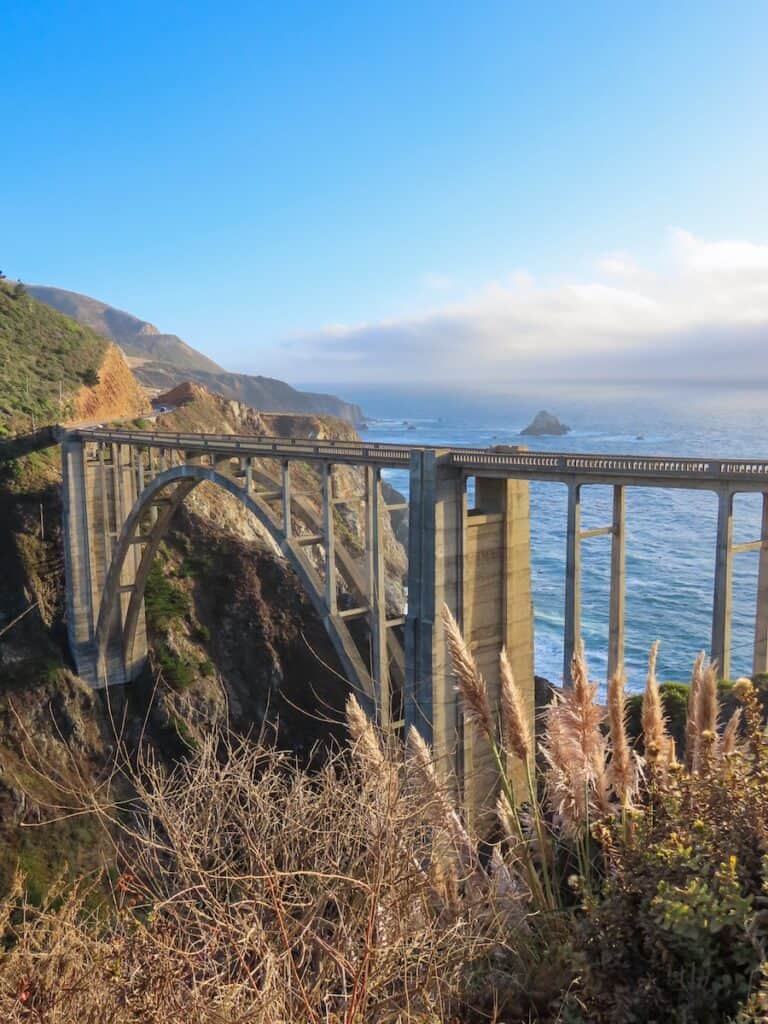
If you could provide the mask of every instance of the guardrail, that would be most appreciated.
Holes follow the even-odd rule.
[[[594,453],[511,451],[466,447],[436,448],[428,446],[335,440],[246,436],[240,435],[92,428],[71,431],[84,439],[158,447],[171,447],[192,451],[326,458],[330,455],[348,461],[374,462],[384,466],[406,466],[413,451],[438,450],[452,466],[468,471],[505,472],[533,479],[597,479],[697,482],[702,486],[721,483],[742,482],[768,486],[768,460],[748,459],[729,460],[659,456],[615,455]]]

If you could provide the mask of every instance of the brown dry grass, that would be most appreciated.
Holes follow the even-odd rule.
[[[93,903],[99,880],[54,889],[43,907],[31,907],[20,879],[0,907],[6,951],[0,959],[0,1020],[15,1024],[187,1024],[437,1024],[441,1022],[559,1020],[579,981],[573,930],[607,884],[610,867],[636,846],[634,837],[660,819],[666,791],[688,819],[710,780],[729,780],[743,760],[744,779],[764,771],[765,747],[761,710],[748,679],[738,685],[744,710],[718,735],[718,709],[713,667],[696,660],[690,706],[690,774],[673,763],[651,655],[642,718],[655,751],[648,775],[626,736],[623,674],[619,671],[609,685],[608,729],[580,648],[573,661],[573,686],[554,699],[545,714],[542,779],[532,778],[533,747],[514,678],[502,654],[501,716],[489,706],[485,685],[455,623],[445,616],[457,683],[464,710],[487,734],[499,769],[498,835],[493,842],[471,834],[451,782],[435,769],[432,751],[413,730],[403,751],[380,735],[352,696],[346,706],[350,745],[314,773],[299,768],[291,758],[257,743],[213,735],[172,773],[145,756],[132,771],[134,798],[129,807],[111,804],[107,785],[94,794],[62,782],[61,807],[67,813],[92,813],[114,837],[121,870],[110,901]],[[516,798],[504,768],[516,756],[528,766],[528,800]]]

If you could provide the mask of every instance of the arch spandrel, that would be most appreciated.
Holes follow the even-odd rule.
[[[101,685],[110,684],[106,678],[111,628],[121,594],[126,592],[120,582],[124,566],[137,539],[145,513],[154,506],[159,509],[157,518],[141,542],[142,552],[130,592],[127,611],[121,623],[121,640],[123,661],[127,675],[144,661],[135,651],[137,631],[149,569],[161,542],[169,530],[175,514],[189,495],[200,483],[210,482],[231,494],[253,514],[297,574],[333,644],[350,685],[369,703],[375,702],[374,687],[370,675],[344,621],[337,615],[331,615],[325,603],[325,588],[323,582],[300,546],[293,538],[286,537],[278,518],[268,506],[249,494],[232,479],[210,467],[186,464],[165,470],[144,487],[127,516],[115,546],[103,589],[95,636]]]

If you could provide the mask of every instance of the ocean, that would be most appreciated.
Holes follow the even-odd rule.
[[[345,397],[360,403],[369,418],[361,436],[369,440],[432,445],[484,446],[525,442],[532,450],[711,457],[768,457],[768,404],[765,393],[746,389],[695,391],[684,387],[641,391],[621,387],[603,388],[574,401],[564,389],[561,393],[476,396],[447,393],[344,389]],[[709,649],[713,588],[716,499],[714,493],[654,488],[628,488],[626,495],[627,560],[625,661],[629,691],[643,688],[649,647],[660,639],[659,679],[688,680],[696,652]],[[532,482],[530,490],[533,594],[535,613],[535,671],[557,683],[562,680],[566,494],[565,485]],[[582,630],[592,677],[604,681],[606,669],[610,540],[604,536],[582,542]],[[758,553],[735,555],[733,579],[732,676],[751,672]],[[759,538],[761,496],[744,494],[735,497],[734,543]],[[582,489],[582,529],[608,525],[611,517],[611,489],[593,485]],[[540,408],[547,408],[573,429],[564,437],[519,438],[519,432]],[[408,475],[402,471],[387,471],[388,481],[407,495]]]

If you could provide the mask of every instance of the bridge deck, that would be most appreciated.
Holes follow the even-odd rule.
[[[388,468],[405,468],[410,464],[412,452],[430,450],[440,455],[447,464],[473,474],[559,482],[577,482],[711,489],[727,484],[741,490],[768,490],[768,459],[721,460],[670,456],[613,455],[560,452],[504,451],[498,449],[462,447],[436,448],[415,445],[198,433],[186,433],[98,428],[89,428],[70,432],[86,440],[168,448],[189,452],[236,456],[275,457],[291,460],[332,460],[337,463],[370,464]]]

